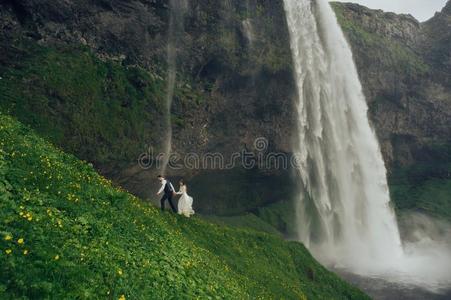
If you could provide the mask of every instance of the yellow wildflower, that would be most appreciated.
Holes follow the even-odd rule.
[[[125,295],[121,295],[119,298],[119,300],[126,300],[126,299]]]
[[[54,258],[54,260],[59,260],[60,258],[59,254],[58,256],[57,254]]]
[[[123,275],[123,271],[120,269],[119,268],[117,272],[121,277]]]
[[[28,254],[28,250],[26,248],[23,252],[24,255],[27,255]]]
[[[6,249],[5,252],[7,255],[11,254],[12,252],[12,250],[10,249]]]
[[[17,240],[17,243],[20,245],[24,243],[24,239],[22,238],[21,238]]]
[[[8,241],[12,239],[12,236],[8,234],[8,236],[7,234],[4,238],[5,241]]]

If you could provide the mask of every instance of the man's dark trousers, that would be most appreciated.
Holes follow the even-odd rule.
[[[164,194],[160,201],[161,206],[161,210],[164,211],[165,209],[165,201],[168,200],[170,206],[174,213],[178,212],[177,211],[172,201],[173,193],[172,191],[169,192]]]

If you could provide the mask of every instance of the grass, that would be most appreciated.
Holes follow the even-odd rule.
[[[219,224],[242,228],[248,228],[259,231],[288,237],[289,238],[296,236],[295,228],[294,224],[296,224],[295,217],[295,203],[291,200],[282,200],[268,205],[260,206],[251,213],[225,216],[211,215],[203,216],[208,220]]]
[[[406,210],[418,211],[424,213],[451,221],[451,179],[450,177],[451,163],[446,161],[436,162],[421,163],[408,167],[397,168],[389,178],[391,196],[399,211]]]
[[[418,185],[413,185],[408,183],[404,184],[395,184],[391,185],[391,195],[397,206],[401,210],[416,210],[437,217],[446,219],[451,222],[451,179],[439,179],[433,178],[425,181]]]
[[[296,224],[295,217],[296,219],[295,209],[295,205],[294,201],[284,200],[262,207],[258,208],[257,212],[257,216],[261,219],[270,224],[276,228],[281,232],[290,237],[295,236],[295,230],[293,224]]]
[[[63,152],[36,135],[36,133],[9,116],[0,115],[0,293],[2,299],[203,299],[367,299],[365,295],[319,265],[301,244],[285,241],[273,235],[215,225],[196,218],[189,219],[168,213],[162,213],[156,208],[130,195],[96,173],[91,165]]]
[[[232,216],[223,216],[209,215],[201,216],[205,219],[213,223],[221,225],[227,225],[233,227],[243,228],[247,228],[252,229],[257,231],[269,233],[275,235],[281,235],[281,232],[270,224],[264,221],[256,215],[252,213],[247,213],[247,214]]]

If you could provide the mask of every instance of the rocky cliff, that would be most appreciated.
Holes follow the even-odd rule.
[[[269,142],[265,151],[290,155],[294,120],[293,106],[295,94],[287,29],[282,1],[251,0],[241,1],[173,0],[172,4],[181,9],[171,20],[170,2],[161,0],[109,1],[60,1],[10,0],[0,3],[1,53],[1,107],[50,138],[64,148],[93,163],[102,172],[136,194],[146,198],[152,195],[154,177],[159,171],[153,168],[143,169],[137,163],[138,157],[149,149],[155,154],[161,151],[164,137],[164,103],[166,95],[168,39],[176,58],[177,75],[171,116],[174,140],[173,150],[182,156],[188,153],[219,153],[227,158],[243,150],[255,151],[254,140],[262,136]],[[370,116],[380,139],[386,162],[390,167],[411,165],[421,160],[435,159],[438,145],[449,143],[451,124],[449,49],[450,2],[447,7],[427,23],[419,23],[412,17],[371,10],[355,4],[334,4],[338,18],[351,44],[370,108]],[[288,197],[292,194],[290,170],[232,168],[225,171],[207,165],[203,170],[169,170],[170,175],[188,177],[195,192],[198,208],[205,212],[214,211],[227,214],[251,210]]]

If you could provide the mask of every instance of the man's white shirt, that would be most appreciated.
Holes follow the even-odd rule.
[[[163,180],[161,184],[162,184],[158,192],[158,194],[162,193],[164,190],[166,183],[167,185],[167,180]],[[171,188],[172,188],[172,191],[176,191],[175,190],[173,186],[172,183],[169,183]]]

